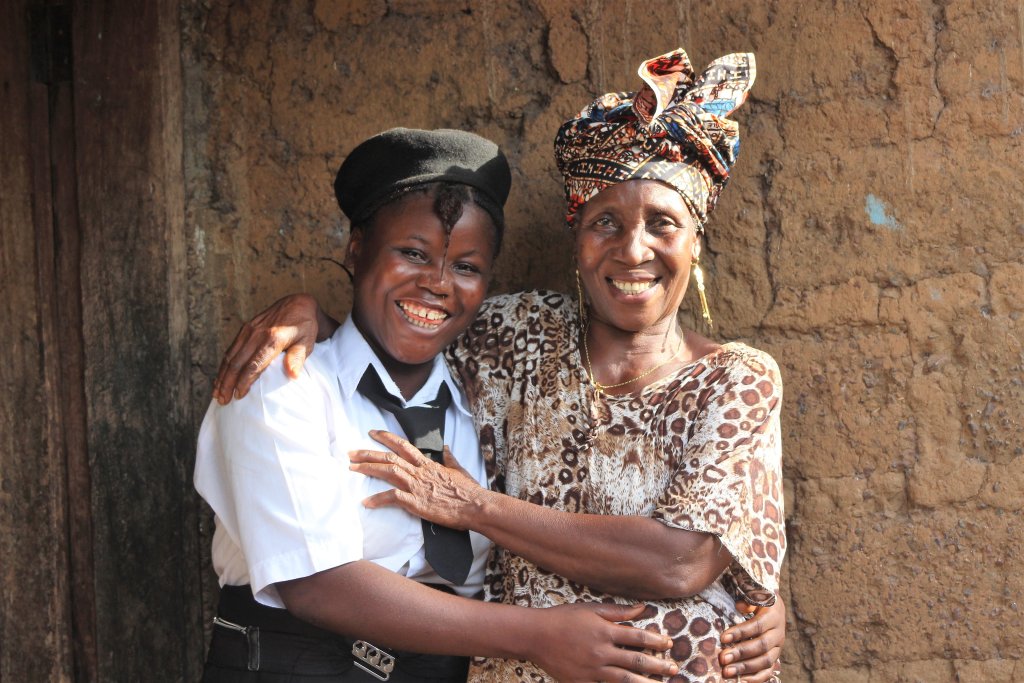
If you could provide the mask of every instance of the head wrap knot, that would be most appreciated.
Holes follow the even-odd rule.
[[[697,77],[684,50],[679,49],[641,64],[637,72],[646,84],[636,93],[609,93],[600,97],[560,127],[555,140],[556,164],[564,177],[568,221],[571,225],[576,211],[593,196],[609,186],[630,179],[655,179],[669,184],[679,191],[700,225],[704,224],[728,178],[739,149],[739,125],[726,117],[744,102],[756,76],[755,57],[750,53],[729,54],[714,61]]]

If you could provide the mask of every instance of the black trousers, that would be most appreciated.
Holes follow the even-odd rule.
[[[309,681],[324,683],[380,683],[378,679],[356,666],[352,651],[353,638],[346,638],[318,628],[296,618],[285,610],[267,607],[256,602],[249,586],[225,586],[221,591],[218,616],[223,621],[244,628],[244,632],[228,626],[215,625],[202,679],[203,683],[295,683]],[[389,683],[465,683],[468,670],[468,658],[388,650],[395,658],[395,666],[389,677]]]

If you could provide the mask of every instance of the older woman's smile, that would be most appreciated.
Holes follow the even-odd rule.
[[[657,278],[648,280],[641,280],[637,281],[631,280],[619,280],[611,278],[606,278],[615,288],[624,293],[629,294],[639,294],[650,290],[661,278]]]

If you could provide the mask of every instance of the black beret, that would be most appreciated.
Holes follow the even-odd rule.
[[[428,130],[393,128],[368,139],[355,147],[342,164],[335,179],[334,188],[339,205],[354,225],[366,219],[395,191],[421,184],[446,181],[467,185],[477,189],[486,195],[500,207],[504,205],[510,189],[511,175],[507,160],[494,142],[468,132],[448,129]]]

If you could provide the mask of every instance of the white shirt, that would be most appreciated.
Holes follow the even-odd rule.
[[[284,607],[273,583],[303,577],[363,558],[421,582],[447,584],[425,560],[421,520],[398,508],[366,509],[361,500],[392,487],[385,482],[349,471],[349,450],[385,448],[368,437],[369,429],[382,429],[405,435],[396,419],[356,391],[365,369],[372,363],[389,392],[401,400],[399,390],[350,318],[329,340],[318,345],[296,380],[288,380],[279,357],[244,396],[222,407],[214,401],[207,411],[199,436],[194,484],[217,515],[211,555],[221,585],[251,585],[256,600],[271,607]],[[442,382],[449,384],[453,401],[446,413],[444,441],[462,465],[483,487],[487,482],[475,429],[463,395],[439,355],[425,384],[406,405],[423,405],[434,399]],[[474,560],[466,585],[452,587],[460,595],[471,596],[481,589],[489,540],[471,531]]]

